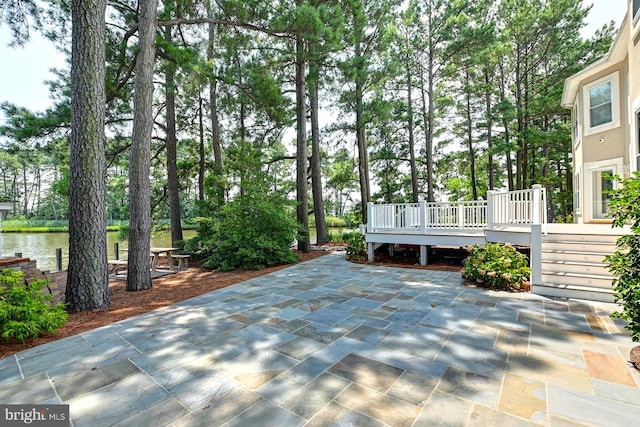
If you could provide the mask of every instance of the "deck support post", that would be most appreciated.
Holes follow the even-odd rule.
[[[373,262],[374,260],[374,243],[372,242],[368,242],[368,260],[369,262]]]
[[[428,251],[427,253],[428,246],[424,245],[420,245],[420,265],[427,265],[428,261]]]
[[[541,216],[542,218],[541,212],[543,207],[541,201],[542,186],[539,184],[534,184],[532,187],[533,191],[532,200],[532,224],[541,224]]]
[[[542,285],[542,262],[541,258],[542,244],[542,224],[531,224],[531,241],[530,258],[531,278],[530,276],[531,285]]]
[[[486,217],[487,227],[488,230],[493,230],[495,221],[494,218],[494,196],[495,190],[487,190],[487,208],[486,212],[487,218]]]

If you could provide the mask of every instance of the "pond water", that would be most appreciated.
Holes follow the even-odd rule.
[[[62,267],[66,270],[68,263],[68,241],[69,237],[68,233],[6,233],[2,232],[2,246],[0,254],[3,256],[12,256],[16,253],[22,253],[22,256],[37,261],[37,265],[40,270],[56,271],[56,248],[62,248]],[[126,258],[122,251],[127,248],[127,242],[118,242],[117,236],[118,232],[107,232],[108,244],[107,246],[109,259],[115,259],[114,247],[114,243],[118,243],[120,254],[120,258]],[[171,247],[171,241],[170,234],[166,232],[153,234],[152,238],[151,245],[155,247]],[[186,230],[183,232],[185,239],[193,237],[197,233],[193,230]]]
[[[22,253],[22,256],[37,261],[37,265],[40,270],[56,271],[56,248],[62,248],[62,267],[66,270],[68,263],[68,233],[8,233],[2,232],[0,256],[12,256],[16,253]],[[122,251],[127,248],[127,242],[118,242],[117,237],[118,232],[107,232],[108,242],[108,259],[115,259],[114,248],[114,243],[118,243],[121,258],[127,258]],[[154,233],[152,237],[151,247],[167,247],[171,246],[170,232]],[[183,230],[184,238],[189,239],[196,235],[196,230]],[[311,242],[315,243],[315,229],[311,227],[310,232]],[[331,231],[342,231],[342,228],[330,228]]]

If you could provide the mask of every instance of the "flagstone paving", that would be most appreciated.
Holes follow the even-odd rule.
[[[0,359],[0,402],[6,404],[69,404],[73,426],[357,426],[507,426],[564,425],[629,426],[640,420],[640,375],[626,362],[633,344],[621,323],[608,318],[616,306],[578,301],[558,301],[526,293],[511,294],[464,286],[459,273],[360,265],[346,262],[343,254],[331,254],[165,308]]]

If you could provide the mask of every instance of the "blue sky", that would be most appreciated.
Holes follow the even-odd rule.
[[[4,25],[0,27],[0,102],[7,101],[38,111],[46,109],[50,104],[48,88],[43,81],[54,78],[49,69],[66,67],[65,58],[55,50],[51,43],[36,35],[24,48],[11,48],[7,46],[11,35]],[[594,6],[589,17],[589,24],[583,31],[583,36],[588,37],[604,24],[612,20],[619,23],[625,14],[627,0],[594,0]],[[0,125],[5,120],[0,112]]]

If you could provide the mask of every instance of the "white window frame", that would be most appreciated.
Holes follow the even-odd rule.
[[[574,176],[574,198],[575,196],[574,203],[574,209],[576,216],[581,214],[582,209],[581,190],[581,170],[578,166]]]
[[[602,213],[597,210],[595,191],[599,188],[599,183],[594,182],[594,173],[607,170],[612,170],[614,175],[618,175],[622,173],[623,167],[623,157],[613,159],[589,163],[584,164],[585,176],[584,174],[585,182],[584,197],[582,200],[584,203],[582,207],[589,220],[598,221],[611,221],[610,219],[598,216]],[[613,184],[614,189],[618,188],[618,184],[614,179]]]
[[[617,71],[584,86],[583,91],[583,101],[584,123],[585,123],[584,130],[585,135],[591,135],[600,132],[619,127],[620,125],[620,93],[619,72]],[[607,123],[592,127],[590,122],[591,118],[590,111],[590,92],[593,88],[609,82],[611,83],[611,101],[612,121]]]
[[[579,97],[576,97],[574,104],[572,121],[574,144],[575,147],[579,146],[580,142],[581,124],[579,116]]]
[[[630,119],[632,136],[631,139],[631,144],[629,148],[630,164],[629,173],[636,171],[640,171],[640,98],[637,98],[632,104],[632,116]]]

